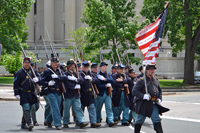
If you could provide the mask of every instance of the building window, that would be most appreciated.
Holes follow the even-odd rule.
[[[177,57],[177,54],[172,54],[172,57]]]
[[[135,57],[135,53],[131,53],[132,56]]]
[[[36,16],[37,10],[36,12],[37,8],[37,0],[35,0],[34,7],[34,13]]]

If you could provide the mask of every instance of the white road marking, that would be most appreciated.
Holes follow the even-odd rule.
[[[200,120],[187,118],[174,117],[166,116],[161,116],[161,118],[165,119],[178,120],[185,121],[196,122],[200,123]]]
[[[177,103],[190,104],[200,105],[200,103],[196,103],[188,102],[184,102],[172,101],[163,101],[164,104],[164,102],[169,103]]]

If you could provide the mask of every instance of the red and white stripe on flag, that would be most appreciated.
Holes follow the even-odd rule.
[[[156,40],[156,32],[160,23],[161,19],[159,17],[155,22],[147,26],[140,31],[136,36],[137,45],[138,45],[141,51],[144,56],[143,65],[151,64],[155,64],[156,59],[159,51],[160,38],[157,38]]]

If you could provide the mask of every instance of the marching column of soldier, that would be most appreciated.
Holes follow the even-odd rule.
[[[70,108],[73,107],[73,116],[77,126],[81,128],[86,127],[89,123],[85,122],[84,111],[86,107],[89,114],[90,126],[92,128],[97,128],[101,126],[102,117],[101,112],[103,104],[105,104],[106,116],[106,121],[109,127],[112,127],[118,124],[122,112],[121,125],[124,126],[129,126],[133,120],[135,128],[134,132],[139,133],[146,117],[148,117],[152,119],[154,130],[158,133],[163,133],[160,116],[158,115],[170,110],[161,106],[162,98],[162,91],[159,85],[159,81],[155,78],[154,73],[156,68],[155,64],[148,64],[145,68],[147,69],[136,79],[135,72],[129,65],[125,66],[119,60],[117,65],[113,64],[112,69],[112,75],[107,72],[107,68],[108,64],[102,60],[99,66],[100,69],[98,73],[98,64],[83,60],[81,69],[81,63],[74,59],[69,60],[66,64],[64,63],[60,64],[58,57],[54,57],[47,62],[44,72],[40,75],[31,65],[31,59],[25,56],[23,60],[23,65],[21,69],[16,72],[14,80],[14,94],[17,99],[20,99],[20,104],[22,107],[23,112],[21,124],[21,128],[31,131],[34,126],[39,126],[36,119],[36,112],[38,109],[39,102],[38,95],[43,96],[46,102],[44,113],[44,125],[52,129],[52,122],[58,131],[62,128],[69,128],[70,120]],[[35,87],[38,83],[41,87],[41,92],[36,91]],[[91,72],[89,68],[91,65]],[[64,91],[62,85],[64,85]],[[124,73],[125,67],[126,71]]]

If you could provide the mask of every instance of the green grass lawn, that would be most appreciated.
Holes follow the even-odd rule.
[[[0,84],[13,84],[14,77],[0,77]]]
[[[171,80],[159,79],[160,86],[163,87],[176,87],[185,86],[188,84],[183,83],[182,84],[183,80]]]
[[[173,80],[159,79],[160,86],[163,87],[176,87],[185,86],[188,84],[183,83],[182,84],[183,80]],[[0,84],[13,84],[14,77],[0,77]]]

